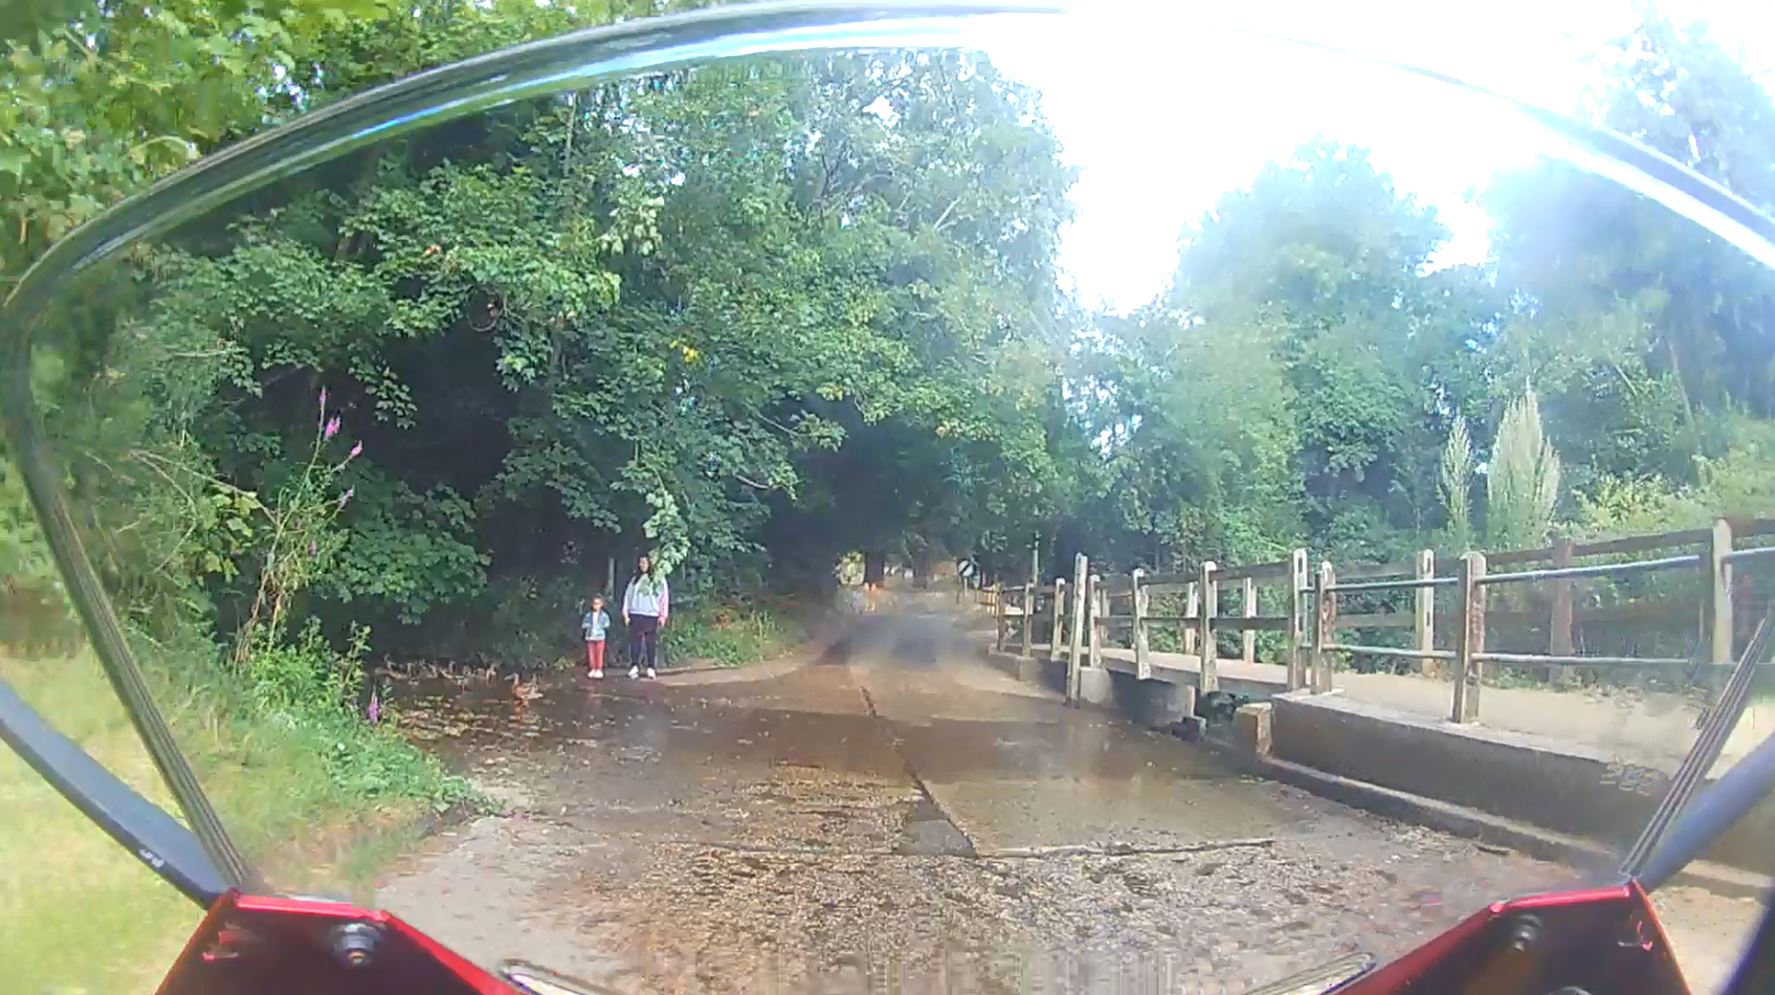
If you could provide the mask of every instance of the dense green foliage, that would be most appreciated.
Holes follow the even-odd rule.
[[[1553,529],[1593,534],[1762,510],[1765,422],[1775,411],[1769,274],[1697,228],[1607,181],[1552,159],[1498,180],[1482,197],[1497,226],[1485,265],[1438,266],[1447,233],[1431,208],[1400,192],[1362,149],[1320,141],[1270,165],[1185,232],[1169,288],[1130,315],[1086,315],[1064,295],[1055,265],[1071,179],[1034,95],[973,55],[815,54],[683,69],[519,104],[353,154],[239,203],[116,265],[66,297],[39,379],[104,572],[144,633],[176,623],[206,626],[247,672],[298,640],[298,619],[313,618],[336,647],[366,625],[374,652],[528,664],[564,653],[582,600],[645,550],[666,564],[687,613],[712,613],[674,639],[697,644],[719,602],[829,582],[840,556],[895,557],[922,571],[955,554],[1016,577],[1034,537],[1052,562],[1084,549],[1118,567],[1270,559],[1302,543],[1340,558],[1395,558],[1417,547],[1541,543]],[[73,31],[8,26],[11,120],[43,123],[1,139],[0,176],[20,236],[5,259],[14,274],[66,225],[196,153],[379,80],[525,38],[653,8],[363,2],[344,18],[320,4],[181,0],[169,7],[50,5],[35,24],[71,23]],[[1770,96],[1706,38],[1653,21],[1621,46],[1595,114],[1765,206],[1775,203]],[[0,479],[0,566],[23,592],[48,574],[9,477]],[[207,58],[162,66],[155,54],[190,51]],[[140,65],[122,79],[95,66]]]

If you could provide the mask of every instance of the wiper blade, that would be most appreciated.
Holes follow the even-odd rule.
[[[1733,670],[1724,689],[1706,716],[1694,745],[1674,775],[1669,790],[1623,862],[1621,870],[1627,877],[1639,879],[1647,892],[1656,888],[1702,851],[1742,814],[1723,798],[1681,824],[1682,831],[1668,848],[1659,848],[1713,768],[1747,704],[1755,672],[1775,631],[1775,602],[1772,603]],[[1734,791],[1752,790],[1751,802],[1769,789],[1755,790],[1753,759],[1766,752],[1760,747],[1736,766],[1733,775],[1744,769],[1744,775],[1722,778],[1708,797],[1709,801],[1731,782]]]
[[[0,680],[0,737],[65,798],[144,864],[196,903],[207,908],[229,888],[225,878],[196,837],[164,811],[138,794],[38,715],[4,680]]]

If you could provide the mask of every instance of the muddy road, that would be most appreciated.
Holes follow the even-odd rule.
[[[377,900],[483,964],[519,957],[618,991],[1240,991],[1358,948],[1394,956],[1495,897],[1568,881],[1571,871],[1363,813],[1233,771],[1210,751],[1063,704],[982,664],[941,615],[865,619],[843,640],[805,658],[648,682],[560,676],[534,701],[518,701],[504,685],[435,695],[414,705],[415,733],[507,803],[508,811],[442,832],[382,883]]]

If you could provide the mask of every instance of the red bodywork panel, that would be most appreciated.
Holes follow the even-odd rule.
[[[1554,893],[1492,904],[1399,959],[1337,989],[1341,995],[1390,995],[1419,992],[1440,995],[1549,995],[1569,986],[1596,995],[1630,992],[1646,995],[1687,995],[1688,990],[1646,894],[1633,882],[1613,886]],[[390,914],[327,901],[246,896],[230,892],[210,910],[160,988],[159,995],[523,995],[519,991]],[[358,937],[363,956],[354,958],[340,944],[348,935]]]
[[[221,897],[206,915],[159,989],[159,995],[420,995],[523,995],[517,990],[389,913],[362,909],[346,903],[294,898],[246,896],[233,891]],[[368,940],[366,954],[356,962],[336,948],[344,931],[354,931]]]
[[[1442,995],[1547,995],[1571,986],[1594,995],[1632,992],[1647,995],[1687,995],[1688,989],[1647,895],[1635,881],[1618,885],[1553,893],[1491,904],[1415,950],[1338,990],[1341,995],[1393,995],[1397,993],[1435,993]]]

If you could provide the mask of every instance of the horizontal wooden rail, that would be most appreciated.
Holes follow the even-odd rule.
[[[1712,529],[1686,529],[1648,535],[1632,536],[1574,544],[1571,555],[1578,557],[1635,553],[1709,542]],[[1491,552],[1486,554],[1489,565],[1506,565],[1549,561],[1555,557],[1555,547],[1545,547]],[[1734,536],[1744,538],[1775,534],[1775,519],[1752,518],[1748,519],[1726,519]]]
[[[1248,579],[1259,580],[1288,578],[1292,565],[1288,559],[1264,563],[1220,568],[1215,571],[1214,577],[1218,580],[1239,580]]]
[[[1357,614],[1340,614],[1335,620],[1335,628],[1413,628],[1417,621],[1416,612],[1398,612]],[[1439,613],[1438,618],[1444,617]]]
[[[1218,616],[1214,628],[1237,631],[1288,631],[1291,620],[1288,616]]]
[[[1415,564],[1410,562],[1391,562],[1374,564],[1359,564],[1339,569],[1338,577],[1348,580],[1364,580],[1414,575],[1415,571]]]

